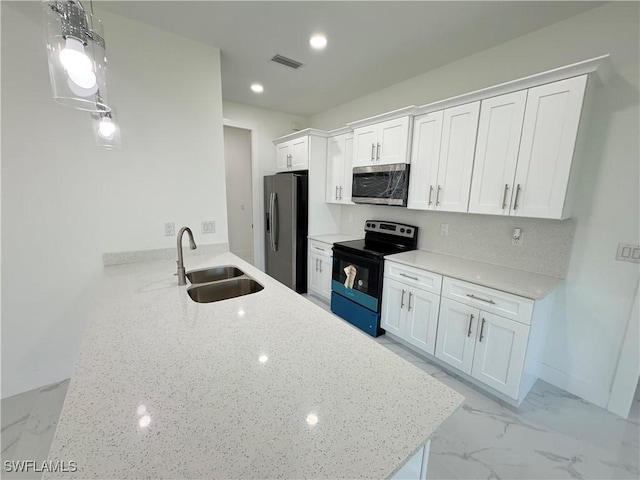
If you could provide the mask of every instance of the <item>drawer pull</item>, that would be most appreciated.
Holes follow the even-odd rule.
[[[483,317],[482,321],[480,333],[479,338],[479,342],[482,342],[483,336],[483,332],[485,323],[485,319]]]
[[[401,305],[401,309],[404,308],[404,299],[405,291],[403,290],[402,289]]]
[[[489,300],[478,297],[472,294],[466,294],[467,297],[485,302],[490,304],[495,305],[495,303],[493,300]]]
[[[418,281],[420,280],[416,277],[410,276],[403,273],[400,273],[400,277],[401,276],[417,281]]]
[[[470,314],[469,322],[468,327],[468,332],[467,337],[470,337],[471,333],[472,321],[473,323],[474,315],[472,314]]]

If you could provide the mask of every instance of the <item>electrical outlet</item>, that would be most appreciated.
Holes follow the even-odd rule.
[[[442,224],[441,225],[441,229],[440,231],[441,235],[448,236],[449,232],[449,224],[444,223]]]
[[[167,236],[174,236],[175,234],[175,224],[172,222],[168,222],[164,224],[164,235]]]
[[[523,243],[523,237],[522,230],[519,228],[515,228],[512,235],[511,245],[514,246],[521,247]]]
[[[215,221],[206,221],[202,222],[202,233],[204,234],[215,233]]]
[[[640,263],[640,245],[629,244],[623,243],[619,243],[617,252],[616,256],[616,260],[629,262]]]

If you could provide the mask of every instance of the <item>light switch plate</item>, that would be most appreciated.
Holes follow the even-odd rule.
[[[623,243],[619,243],[617,252],[616,256],[616,260],[636,263],[640,263],[640,245],[629,244]]]
[[[167,236],[174,236],[175,234],[175,224],[172,222],[168,222],[164,224],[164,235]]]
[[[443,223],[441,225],[441,229],[440,231],[441,235],[448,236],[449,232],[449,224]]]

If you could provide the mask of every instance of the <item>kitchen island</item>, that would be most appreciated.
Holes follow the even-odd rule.
[[[150,262],[105,268],[100,288],[100,300],[90,317],[48,460],[75,463],[78,471],[47,473],[44,478],[381,478],[392,477],[409,457],[421,451],[439,425],[461,405],[463,397],[341,320],[333,316],[229,252],[188,266],[188,270],[219,265],[235,265],[265,287],[258,293],[202,305],[191,300],[184,287],[177,286],[173,261]]]

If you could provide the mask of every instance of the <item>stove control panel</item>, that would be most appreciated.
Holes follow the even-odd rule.
[[[414,226],[387,221],[375,220],[367,220],[365,223],[365,232],[375,232],[379,233],[399,236],[412,239],[417,238],[418,228]]]

